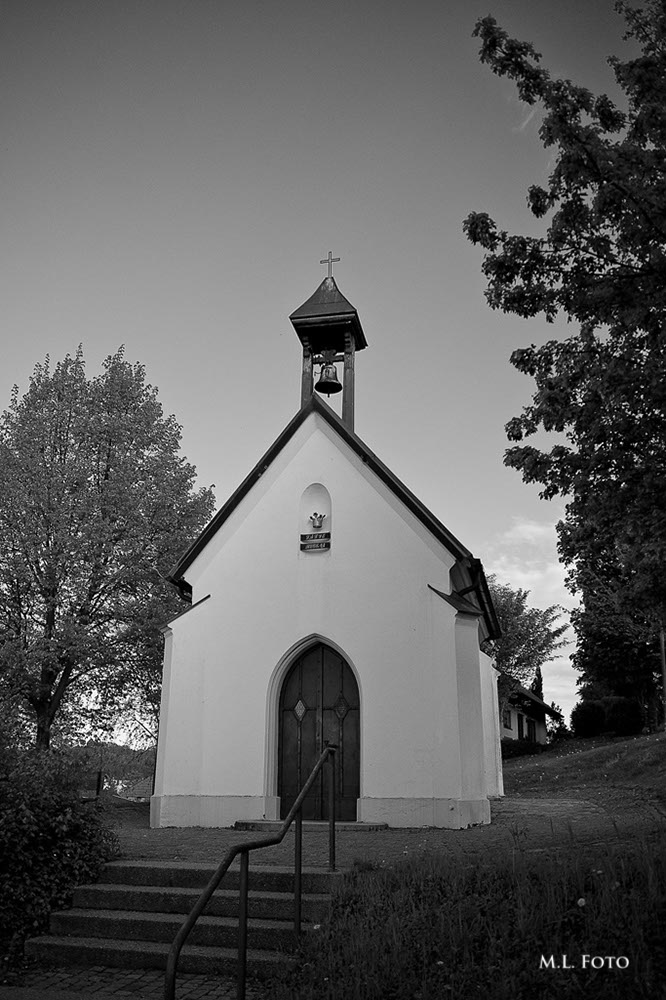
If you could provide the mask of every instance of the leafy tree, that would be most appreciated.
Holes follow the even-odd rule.
[[[555,712],[559,713],[559,718],[553,718],[546,715],[546,729],[549,742],[552,743],[569,738],[571,734],[569,729],[564,721],[561,707],[552,701],[550,706]]]
[[[658,638],[652,634],[651,623],[638,609],[631,614],[626,607],[618,606],[618,592],[599,586],[587,592],[585,604],[572,612],[572,623],[578,638],[576,650],[572,657],[574,667],[580,672],[579,685],[580,696],[584,700],[599,700],[613,695],[636,698],[641,705],[647,721],[654,728],[658,720],[659,701],[657,684],[660,670],[660,655]]]
[[[512,78],[522,100],[543,110],[539,134],[544,147],[553,151],[554,165],[547,186],[533,185],[528,192],[528,204],[536,219],[550,218],[544,236],[509,235],[485,213],[472,213],[464,223],[468,238],[486,251],[483,263],[489,305],[523,317],[543,316],[549,323],[562,314],[578,325],[578,332],[567,339],[514,351],[511,364],[536,382],[532,402],[506,426],[511,446],[504,462],[522,473],[524,481],[541,484],[543,498],[567,497],[566,516],[558,526],[560,555],[569,568],[568,586],[581,595],[586,610],[602,589],[614,593],[614,604],[644,623],[643,642],[661,638],[661,665],[666,678],[663,641],[666,618],[666,515],[663,500],[666,487],[666,12],[662,0],[647,0],[639,10],[620,0],[615,9],[626,18],[627,37],[637,50],[634,58],[609,60],[626,106],[620,109],[605,95],[597,96],[567,80],[555,79],[539,65],[540,57],[531,44],[511,39],[490,16],[479,21],[474,32],[481,40],[481,58],[497,75]],[[557,433],[556,443],[547,451],[521,442],[541,431]]]
[[[164,574],[210,516],[214,502],[210,489],[194,489],[195,471],[179,454],[180,428],[173,416],[164,417],[155,388],[146,383],[144,367],[126,362],[122,349],[105,360],[101,374],[88,380],[81,348],[73,359],[68,355],[51,370],[49,359],[36,366],[24,397],[14,388],[10,406],[0,418],[0,675],[2,691],[17,694],[36,727],[37,746],[48,747],[54,720],[92,706],[99,718],[109,714],[142,685],[154,692],[159,687],[160,637],[158,628],[180,605]]]
[[[500,675],[498,687],[502,709],[509,696],[518,685],[527,686],[532,682],[543,664],[553,659],[555,652],[566,644],[565,634],[568,623],[557,624],[564,611],[560,606],[554,605],[542,610],[528,606],[529,591],[499,583],[494,575],[488,575],[488,584],[501,631],[501,637],[487,642],[484,650],[492,657]]]
[[[602,700],[605,712],[606,728],[618,736],[638,735],[643,729],[645,720],[643,711],[639,702],[634,697],[625,697],[611,696]]]

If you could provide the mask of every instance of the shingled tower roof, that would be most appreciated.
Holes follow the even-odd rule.
[[[290,315],[290,319],[301,342],[307,341],[313,350],[324,348],[344,350],[344,336],[347,331],[354,337],[355,351],[367,347],[367,342],[356,310],[340,292],[333,276],[327,276],[321,283],[312,296]]]

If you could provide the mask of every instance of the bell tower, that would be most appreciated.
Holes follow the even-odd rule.
[[[301,407],[306,405],[315,391],[328,395],[342,391],[342,420],[349,430],[354,430],[354,373],[355,353],[368,346],[357,311],[340,292],[332,274],[332,265],[340,260],[329,251],[328,257],[319,263],[328,265],[328,274],[311,297],[296,310],[289,317],[303,348]],[[338,381],[336,362],[343,362],[343,377],[342,384]],[[319,381],[314,385],[314,365],[321,365]]]

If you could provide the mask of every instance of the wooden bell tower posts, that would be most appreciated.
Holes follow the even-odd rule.
[[[314,365],[328,366],[343,362],[342,394],[342,420],[349,430],[354,430],[354,379],[355,353],[368,345],[356,310],[340,292],[332,275],[332,264],[338,261],[329,250],[328,258],[319,263],[328,264],[328,275],[312,296],[291,315],[290,320],[303,346],[303,358],[301,388],[301,407],[306,405],[315,390]],[[325,394],[338,391],[337,376],[322,386],[322,379],[318,384]]]

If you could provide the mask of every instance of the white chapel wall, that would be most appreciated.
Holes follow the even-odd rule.
[[[503,784],[500,733],[501,724],[499,716],[499,702],[497,684],[499,673],[493,665],[491,658],[480,651],[479,656],[481,679],[482,707],[484,722],[484,764],[487,795],[492,796],[500,796],[504,795]]]
[[[462,680],[455,668],[456,638],[455,611],[426,588],[429,583],[446,591],[453,557],[315,414],[304,423],[188,570],[194,602],[210,594],[208,600],[173,622],[168,725],[160,740],[154,821],[163,825],[226,825],[238,818],[258,818],[277,810],[276,701],[266,697],[287,652],[313,633],[334,644],[356,671],[361,697],[361,795],[358,819],[386,818],[395,825],[461,825],[488,820],[483,811],[483,742],[461,734],[458,720],[465,696],[459,685],[478,687],[478,645],[475,681]],[[332,503],[330,551],[300,552],[299,535],[303,530],[302,496],[311,484],[322,484]],[[474,733],[483,725],[473,706]],[[461,738],[469,759],[461,769]]]

